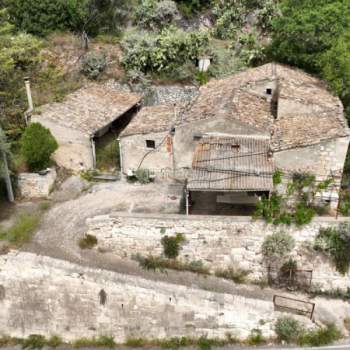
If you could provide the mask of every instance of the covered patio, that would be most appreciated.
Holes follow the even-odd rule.
[[[194,153],[192,167],[186,188],[186,214],[235,215],[250,215],[254,209],[256,204],[264,194],[268,196],[273,187],[273,181],[274,165],[268,137],[253,135],[237,135],[233,136],[203,136],[197,144]]]

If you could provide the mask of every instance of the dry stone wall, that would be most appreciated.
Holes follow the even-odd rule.
[[[20,194],[23,198],[29,198],[27,199],[36,198],[48,198],[51,190],[54,185],[57,175],[55,169],[51,168],[49,172],[45,175],[41,175],[36,173],[20,173],[18,177],[18,186]]]
[[[254,221],[247,217],[227,217],[166,215],[152,216],[148,215],[131,216],[119,214],[107,216],[98,216],[88,220],[89,233],[96,236],[98,240],[98,249],[112,252],[122,258],[132,258],[134,254],[149,255],[162,255],[161,237],[165,235],[183,234],[186,240],[182,247],[179,258],[188,262],[199,260],[212,271],[233,266],[251,270],[250,278],[257,279],[266,276],[267,268],[261,252],[261,246],[266,236],[274,232],[283,231],[291,234],[295,238],[296,246],[291,256],[298,261],[299,268],[313,271],[313,284],[324,289],[343,288],[350,287],[350,274],[344,276],[338,273],[329,259],[321,254],[317,254],[311,249],[313,241],[320,228],[340,224],[334,218],[319,218],[310,224],[301,228],[268,225],[261,221]]]
[[[164,338],[179,336],[198,337],[203,334],[212,337],[225,337],[227,333],[243,338],[247,336],[252,328],[259,328],[265,336],[273,336],[273,325],[281,313],[274,310],[272,300],[251,299],[247,297],[206,291],[183,286],[148,280],[135,276],[129,276],[103,270],[86,268],[63,261],[27,253],[12,252],[0,257],[0,335],[10,335],[16,337],[26,337],[32,334],[41,334],[48,337],[54,334],[61,335],[66,340],[103,335],[114,336],[116,341],[123,342],[129,337]],[[297,317],[308,326],[312,326],[311,321],[304,317]]]

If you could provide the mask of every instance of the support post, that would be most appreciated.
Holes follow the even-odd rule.
[[[119,155],[120,171],[121,176],[123,173],[123,163],[122,150],[121,145],[120,138],[117,138],[118,145],[119,151]]]
[[[14,202],[14,195],[11,180],[8,168],[7,157],[5,151],[2,151],[3,164],[4,164],[5,181],[7,189],[8,199],[10,202]]]
[[[96,151],[94,138],[92,135],[90,139],[91,141],[92,154],[93,160],[93,169],[97,168],[96,167]]]
[[[186,188],[186,195],[185,193],[186,197],[186,215],[189,216],[189,192]]]

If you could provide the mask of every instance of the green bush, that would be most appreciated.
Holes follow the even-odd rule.
[[[303,332],[299,337],[298,341],[299,345],[304,346],[311,346],[315,347],[327,345],[332,343],[337,340],[341,338],[341,333],[334,324],[330,324],[325,327],[315,330],[307,331]]]
[[[276,232],[266,237],[262,245],[262,253],[265,258],[269,259],[284,258],[287,254],[291,252],[294,247],[295,243],[293,237],[286,233],[282,232]]]
[[[143,347],[146,343],[145,339],[141,338],[127,338],[127,340],[125,344],[126,346],[134,348],[138,348]]]
[[[174,259],[178,257],[180,249],[181,249],[181,245],[185,240],[184,236],[181,234],[177,233],[176,236],[171,237],[166,235],[167,236],[162,237],[161,242],[161,243],[163,247],[163,252],[166,257],[170,259]]]
[[[266,339],[264,338],[260,329],[253,329],[247,340],[248,344],[251,345],[260,345],[266,342]]]
[[[280,318],[276,321],[275,327],[275,331],[280,341],[286,341],[287,343],[296,342],[298,339],[302,331],[302,327],[298,321],[291,317],[287,316]]]
[[[342,223],[336,228],[320,228],[319,234],[316,236],[314,244],[314,249],[322,252],[329,256],[333,261],[335,265],[338,272],[345,275],[349,271],[350,265],[350,223]]]
[[[34,335],[31,335],[27,338],[23,340],[22,344],[22,348],[24,349],[33,350],[38,350],[43,348],[46,344],[46,340],[44,336],[40,335],[32,334]]]
[[[63,342],[62,338],[56,335],[51,336],[46,342],[46,345],[52,348],[55,348],[63,344]]]
[[[135,176],[138,182],[142,184],[147,184],[151,182],[150,173],[148,170],[144,169],[139,169],[135,172]]]
[[[223,269],[219,269],[215,271],[215,275],[218,277],[234,281],[236,283],[245,283],[247,279],[247,276],[252,272],[249,270],[244,269],[237,267],[229,267],[231,268]]]
[[[37,123],[31,123],[26,129],[23,134],[21,138],[21,153],[25,158],[30,170],[35,171],[41,170],[49,166],[51,154],[59,147],[55,139],[52,135],[49,129],[45,128],[41,124]]]
[[[142,0],[141,4],[136,8],[136,12],[135,17],[136,17],[136,21],[140,26],[144,28],[151,29],[161,28],[168,25],[172,23],[179,18],[179,14],[176,3],[170,0],[162,0],[158,1],[154,0]]]
[[[105,54],[100,52],[92,51],[86,54],[82,59],[81,68],[82,73],[84,74],[91,79],[97,79],[100,75],[106,68],[107,66],[107,62]]]
[[[98,241],[96,237],[92,235],[88,234],[87,233],[84,237],[79,240],[79,247],[82,249],[92,249],[96,244],[97,246]]]
[[[168,73],[192,61],[193,62],[198,58],[201,52],[205,49],[209,42],[207,34],[203,33],[187,33],[179,29],[173,27],[169,27],[162,30],[159,34],[141,33],[133,33],[126,36],[121,43],[123,51],[123,64],[126,70],[133,70],[145,73]]]
[[[90,0],[72,0],[68,1],[64,0],[33,0],[29,1],[25,0],[5,0],[5,4],[8,9],[11,21],[15,24],[17,28],[26,32],[38,35],[45,35],[52,31],[63,31],[68,30],[77,31],[81,31],[85,22],[89,15],[89,6]]]

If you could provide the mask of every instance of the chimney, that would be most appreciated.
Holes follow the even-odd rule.
[[[29,77],[25,77],[24,79],[26,91],[28,103],[28,108],[25,112],[25,119],[27,125],[30,121],[30,118],[34,109],[33,104]]]

